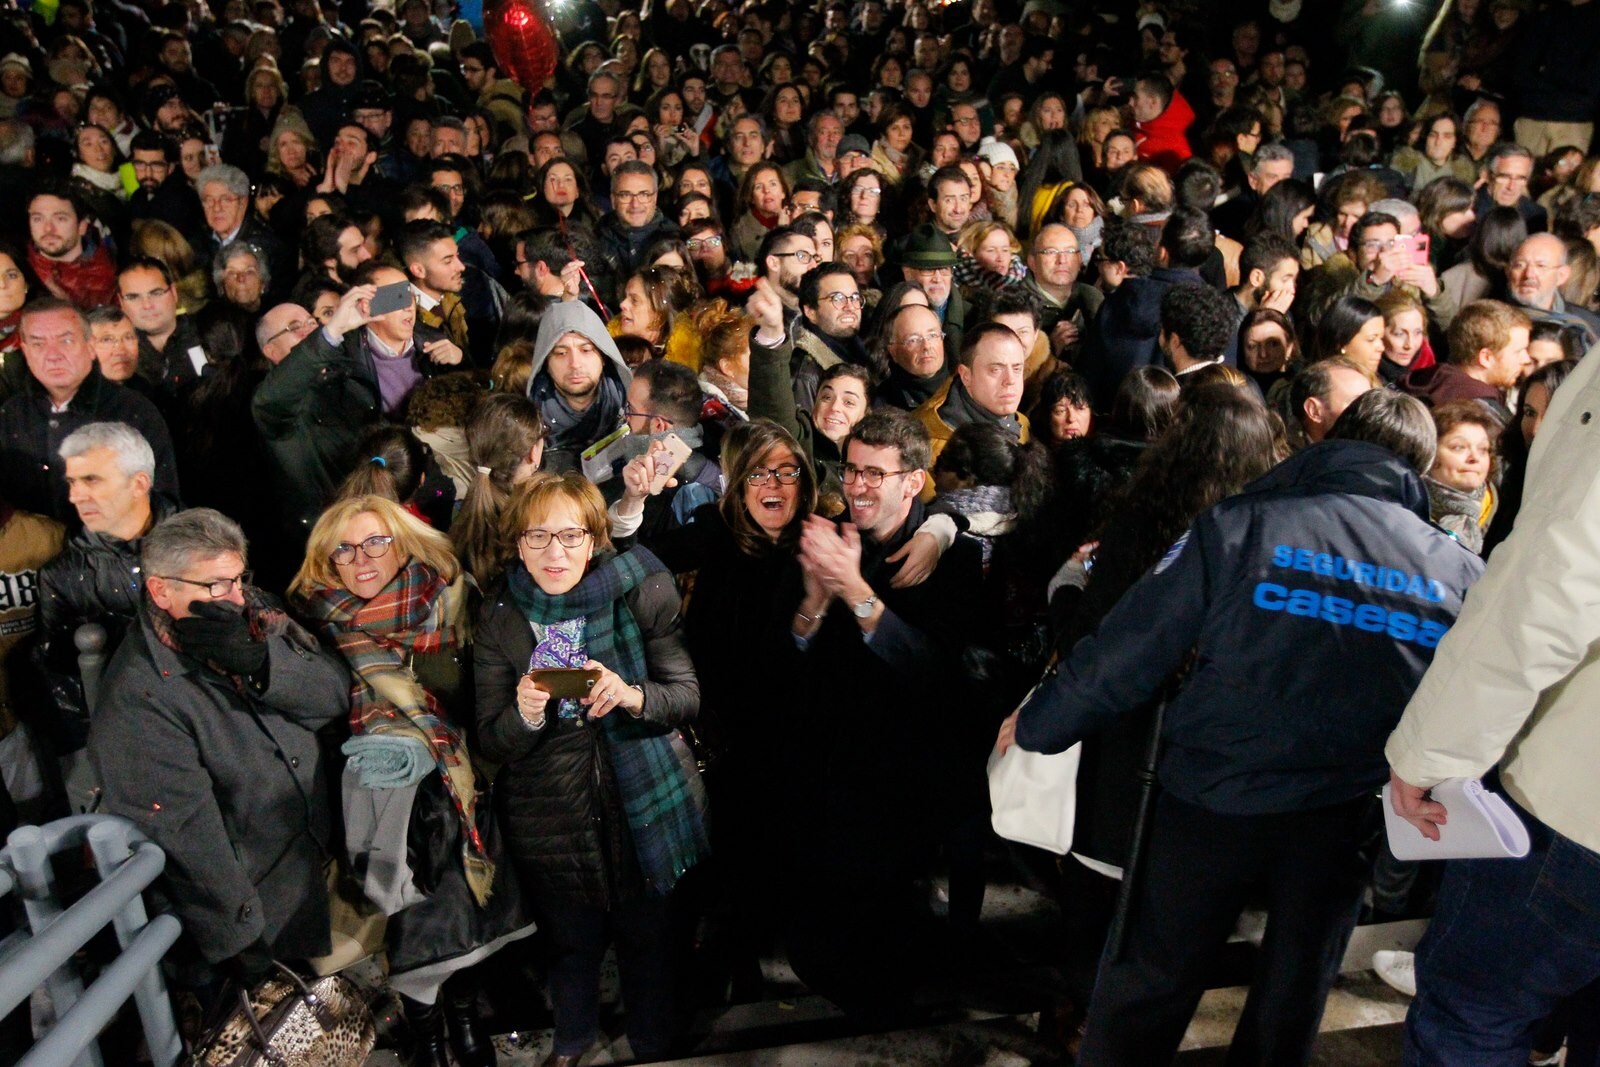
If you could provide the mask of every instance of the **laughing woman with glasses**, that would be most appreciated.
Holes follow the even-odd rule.
[[[292,598],[347,663],[354,678],[342,794],[351,869],[366,872],[360,889],[389,916],[385,937],[391,985],[402,998],[414,1045],[413,1062],[444,1063],[446,1014],[456,1058],[462,1064],[482,1063],[491,1047],[477,1014],[477,991],[462,971],[533,930],[523,911],[515,873],[503,854],[486,777],[468,747],[473,716],[469,669],[469,587],[448,540],[385,496],[370,495],[342,498],[321,515],[309,538],[306,558],[289,589]],[[406,857],[408,862],[381,879],[382,855]],[[404,818],[385,818],[398,809]]]
[[[554,1052],[546,1064],[574,1065],[598,1037],[600,963],[614,935],[627,1009],[626,1028],[634,1056],[643,1061],[665,1058],[676,1032],[670,896],[678,879],[708,853],[703,791],[678,728],[700,708],[699,684],[685,643],[678,590],[658,558],[641,548],[619,554],[610,544],[604,499],[582,475],[538,473],[515,489],[503,515],[502,536],[518,557],[481,614],[475,651],[478,720],[483,753],[502,764],[495,782],[512,859],[554,944],[550,986],[555,1018]]]

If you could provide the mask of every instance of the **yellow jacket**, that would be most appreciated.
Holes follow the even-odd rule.
[[[947,400],[953,383],[956,379],[954,371],[940,388],[913,412],[913,416],[928,430],[931,446],[929,469],[930,476],[921,494],[924,503],[932,501],[936,495],[931,475],[938,458],[951,439],[955,429],[942,419],[938,413]],[[1030,442],[1030,425],[1027,416],[1019,412],[1017,416],[1020,426],[1019,441],[1024,444]]]

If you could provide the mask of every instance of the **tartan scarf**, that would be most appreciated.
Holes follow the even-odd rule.
[[[477,793],[474,770],[463,735],[449,722],[436,698],[419,684],[407,662],[408,656],[458,648],[465,642],[465,581],[459,577],[452,584],[427,565],[413,559],[384,589],[367,601],[338,586],[316,588],[303,596],[304,607],[349,664],[356,678],[351,697],[352,735],[385,734],[416,739],[431,754],[460,820],[464,874],[479,906],[488,903],[495,871],[475,824]]]
[[[705,822],[681,761],[671,743],[671,730],[623,712],[608,714],[601,721],[638,860],[650,893],[666,897],[680,876],[710,851]],[[662,562],[645,548],[635,548],[621,555],[608,553],[597,557],[581,582],[566,594],[550,595],[540,590],[524,567],[510,568],[508,583],[512,598],[529,622],[546,627],[582,617],[588,657],[606,665],[630,685],[647,679],[647,665],[642,634],[624,598],[650,575],[667,572]]]
[[[293,645],[308,651],[317,649],[316,638],[292,620],[276,601],[257,587],[245,586],[243,591],[245,602],[244,610],[252,640],[264,641],[269,637],[286,636]],[[248,683],[244,677],[232,673],[213,661],[200,659],[186,652],[175,630],[173,617],[146,596],[146,616],[154,633],[161,644],[182,656],[199,663],[228,680],[236,692],[242,695],[248,694]]]

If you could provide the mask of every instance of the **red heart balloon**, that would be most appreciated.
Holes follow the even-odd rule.
[[[486,36],[501,70],[531,94],[539,91],[553,74],[558,61],[559,45],[555,31],[537,0],[504,0],[493,8],[486,20]]]

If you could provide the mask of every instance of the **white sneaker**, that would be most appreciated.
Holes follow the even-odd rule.
[[[1410,997],[1415,997],[1417,992],[1414,953],[1410,951],[1380,950],[1373,955],[1372,968],[1385,983],[1394,989]]]

